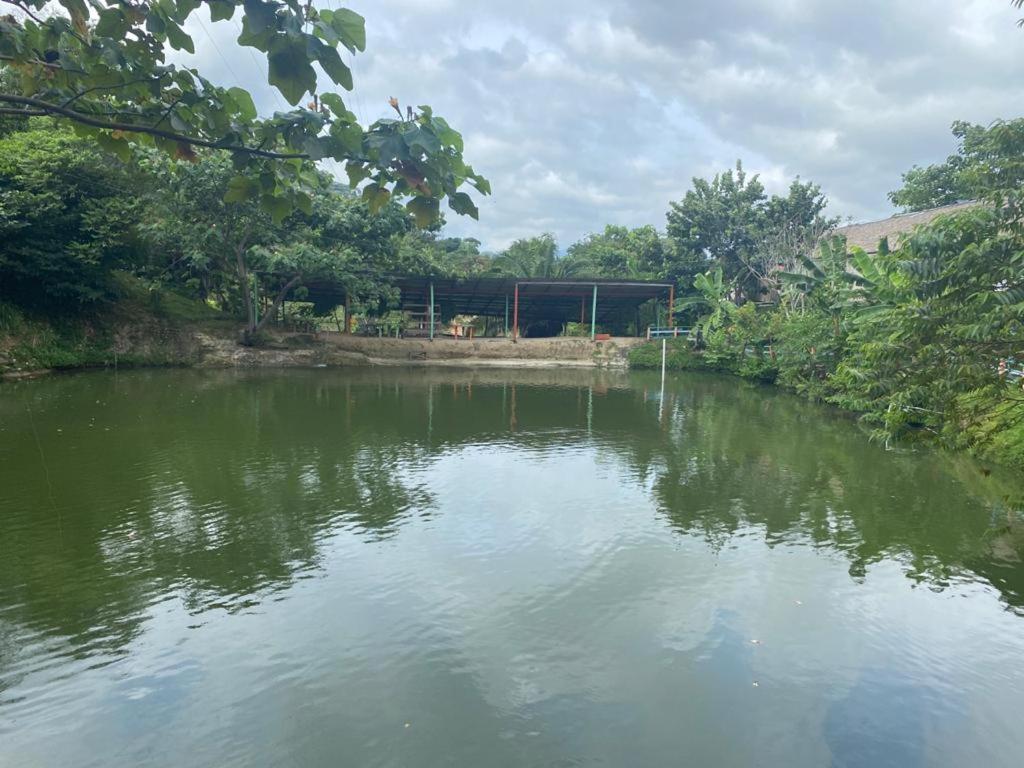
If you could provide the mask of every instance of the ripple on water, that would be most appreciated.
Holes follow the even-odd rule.
[[[51,483],[48,489],[37,451],[0,453],[0,765],[323,765],[666,765],[684,758],[696,764],[863,765],[1015,765],[1024,746],[1016,715],[1024,704],[1024,632],[1024,519],[1005,503],[1011,481],[989,496],[992,478],[928,453],[887,453],[846,422],[798,401],[716,379],[679,377],[657,398],[657,380],[588,372],[418,372],[172,372],[70,377],[35,383],[33,413]],[[17,410],[0,416],[13,439],[30,438],[28,420]]]

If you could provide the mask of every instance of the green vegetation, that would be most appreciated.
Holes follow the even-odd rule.
[[[970,177],[980,204],[942,216],[906,236],[895,249],[883,240],[875,254],[847,246],[841,238],[825,237],[811,253],[791,251],[788,269],[779,268],[761,282],[762,296],[776,296],[760,303],[744,302],[740,275],[730,284],[719,265],[694,279],[695,295],[681,299],[677,309],[700,308],[691,341],[675,343],[669,366],[679,368],[699,367],[777,383],[805,395],[860,413],[879,439],[902,438],[933,439],[1024,468],[1024,391],[1012,372],[1024,361],[1024,213],[1020,182],[1024,171],[1024,120],[997,123],[987,129],[955,127],[957,137],[968,136],[961,179]],[[660,365],[659,344],[635,351],[631,362],[644,368]],[[894,194],[894,199],[908,199],[905,188]],[[908,173],[911,187],[921,179]]]
[[[398,327],[390,275],[652,278],[676,284],[675,322],[694,331],[689,341],[672,340],[670,368],[707,368],[777,385],[861,413],[879,438],[930,438],[1024,466],[1024,397],[1014,376],[1024,361],[1024,212],[1024,119],[952,126],[958,149],[944,163],[909,170],[891,200],[910,211],[970,198],[983,203],[943,217],[872,254],[852,247],[830,234],[838,221],[826,215],[827,199],[818,185],[796,178],[782,195],[772,195],[739,164],[709,179],[697,179],[667,211],[666,228],[608,226],[561,251],[552,234],[522,237],[500,253],[482,253],[479,241],[443,236],[442,199],[458,214],[478,215],[463,185],[487,195],[490,185],[463,161],[461,137],[427,107],[404,110],[392,99],[398,117],[361,128],[338,95],[319,90],[314,61],[332,83],[350,89],[351,77],[336,49],[364,50],[363,19],[349,10],[326,11],[290,2],[218,0],[210,5],[215,20],[242,13],[240,44],[267,54],[271,82],[294,107],[309,98],[308,105],[261,120],[244,90],[214,86],[195,71],[164,63],[165,47],[192,50],[183,25],[199,4],[181,0],[127,7],[109,0],[66,0],[42,14],[43,0],[26,0],[19,16],[0,19],[0,365],[9,370],[111,364],[121,348],[137,350],[118,363],[187,362],[189,352],[170,343],[123,344],[130,325],[154,339],[172,339],[174,326],[213,324],[225,329],[241,327],[240,342],[257,345],[281,317],[302,328],[339,327],[340,291],[310,291],[315,285],[343,286],[351,314],[373,316],[378,328]],[[665,322],[665,309],[647,305],[633,316],[609,319],[607,330],[636,332]],[[541,323],[525,335],[578,334],[576,324]],[[326,157],[341,163],[348,178],[345,186],[315,165]],[[633,353],[636,366],[660,364],[654,347]]]
[[[204,302],[164,289],[154,289],[142,280],[125,272],[114,272],[109,277],[109,287],[117,300],[75,314],[39,313],[0,301],[0,370],[14,373],[50,369],[70,369],[115,366],[180,366],[193,361],[196,351],[187,330],[194,326],[229,334],[233,320]]]
[[[0,81],[0,114],[20,119],[43,115],[73,126],[77,134],[125,161],[150,148],[177,160],[193,161],[203,147],[230,156],[235,172],[226,195],[229,202],[254,201],[279,223],[295,210],[310,213],[312,196],[323,187],[314,162],[327,158],[344,165],[352,186],[367,180],[361,195],[375,211],[394,198],[409,197],[406,209],[424,226],[438,219],[442,199],[457,213],[477,216],[477,208],[462,185],[488,195],[489,183],[464,162],[462,137],[427,106],[401,108],[397,100],[391,100],[398,119],[379,120],[364,130],[339,94],[322,89],[315,63],[329,85],[353,90],[352,74],[338,50],[345,47],[353,55],[366,49],[364,18],[347,8],[321,9],[297,0],[212,0],[207,4],[212,21],[230,20],[238,11],[242,27],[237,43],[267,56],[268,80],[294,109],[260,119],[251,95],[241,87],[219,88],[196,70],[166,63],[167,50],[195,52],[195,44],[184,28],[202,4],[197,0],[163,0],[153,3],[126,4],[116,0],[60,0],[59,10],[46,0],[10,1],[20,14],[0,17],[0,60],[8,72]]]
[[[891,202],[907,211],[919,211],[963,201],[985,197],[993,188],[1012,189],[1024,182],[1024,166],[1021,162],[1021,156],[1024,151],[1024,118],[1007,121],[997,121],[988,127],[960,121],[953,124],[953,133],[958,142],[957,151],[943,163],[922,167],[915,166],[903,175],[903,186],[889,195]]]

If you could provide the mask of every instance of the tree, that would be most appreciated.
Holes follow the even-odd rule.
[[[824,211],[829,203],[818,185],[796,179],[791,184],[786,197],[773,196],[766,202],[761,234],[752,254],[743,261],[747,269],[758,282],[760,298],[774,303],[779,300],[782,286],[781,275],[787,271],[792,271],[813,258],[828,233],[835,228],[839,219],[825,216]]]
[[[800,254],[798,264],[791,271],[780,271],[777,276],[783,287],[781,306],[784,312],[794,311],[804,313],[808,308],[816,309],[832,316],[837,325],[842,312],[850,308],[851,299],[858,277],[850,271],[846,240],[839,234],[819,241],[815,256]]]
[[[493,261],[493,269],[499,274],[511,277],[561,279],[581,277],[588,275],[592,269],[590,264],[578,258],[558,256],[556,242],[552,234],[544,235],[516,240]]]
[[[254,48],[267,56],[269,81],[295,109],[261,120],[249,93],[238,87],[222,88],[193,70],[166,63],[167,49],[194,51],[194,43],[182,27],[202,3],[198,0],[176,0],[131,4],[115,0],[61,0],[59,10],[45,0],[2,0],[19,14],[0,17],[0,59],[17,78],[0,81],[0,114],[21,117],[48,115],[73,124],[78,132],[126,160],[137,148],[154,147],[176,159],[194,160],[197,147],[226,151],[239,172],[229,191],[229,202],[256,201],[280,223],[294,208],[310,212],[310,193],[319,183],[312,163],[327,157],[345,165],[352,186],[364,182],[363,195],[375,211],[393,197],[410,197],[407,208],[423,226],[438,218],[442,198],[456,213],[477,216],[476,205],[461,187],[465,183],[486,195],[490,184],[462,160],[462,137],[426,105],[403,112],[397,99],[390,100],[399,119],[379,120],[364,131],[338,94],[321,90],[315,63],[331,83],[351,91],[353,77],[337,51],[342,46],[354,54],[366,49],[364,19],[350,9],[327,10],[294,0],[210,0],[205,4],[213,21],[229,19],[241,8],[240,46]]]
[[[951,204],[972,198],[972,192],[962,175],[964,158],[958,155],[952,155],[945,163],[923,167],[915,166],[902,175],[903,186],[898,190],[890,192],[888,196],[891,202],[905,211],[920,211]]]
[[[224,202],[224,193],[236,177],[231,162],[222,155],[203,153],[195,164],[176,164],[151,156],[150,163],[159,182],[153,195],[147,232],[154,250],[169,255],[168,269],[180,280],[187,276],[200,280],[203,295],[220,294],[231,297],[226,308],[245,312],[247,339],[259,333],[291,291],[311,279],[327,279],[344,286],[350,294],[376,295],[383,289],[388,271],[402,271],[397,264],[400,237],[412,228],[411,216],[393,201],[373,215],[366,202],[322,180],[321,186],[312,194],[309,214],[297,210],[279,224],[255,201]],[[270,308],[260,316],[254,294],[261,291],[272,296]]]
[[[976,422],[979,413],[991,415],[993,408],[1011,408],[1024,420],[1023,399],[1014,394],[996,375],[996,361],[1001,358],[1024,359],[1024,238],[1019,211],[1006,207],[979,207],[941,218],[911,235],[896,254],[879,253],[878,274],[871,274],[868,298],[878,309],[855,316],[847,356],[837,372],[840,403],[866,412],[890,434],[898,434],[913,426],[938,432],[945,427],[958,431]],[[972,402],[985,404],[972,417],[964,408],[966,395]]]
[[[52,311],[80,311],[84,305],[113,296],[112,269],[136,267],[143,258],[137,228],[140,206],[137,193],[141,180],[119,161],[97,149],[93,143],[75,137],[69,129],[53,126],[49,120],[34,118],[31,128],[0,136],[0,295],[24,305],[44,307]]]
[[[694,177],[692,190],[687,191],[682,201],[671,203],[667,218],[667,233],[675,242],[680,260],[669,269],[670,277],[685,284],[693,273],[700,274],[713,266],[720,267],[727,283],[735,283],[740,295],[747,296],[756,291],[745,263],[752,256],[763,225],[763,206],[767,196],[757,176],[749,177],[738,160],[735,169],[718,174],[710,181]]]
[[[480,251],[481,242],[473,238],[439,237],[437,232],[418,229],[406,234],[401,241],[399,258],[403,272],[425,275],[439,275],[453,277],[464,277],[484,274],[492,270],[492,260],[490,256]]]
[[[636,279],[650,279],[662,277],[665,271],[666,246],[664,240],[654,227],[649,225],[634,229],[618,226],[608,225],[602,233],[589,235],[568,248],[567,255],[569,259],[590,264],[597,275]]]
[[[409,214],[393,202],[374,215],[365,202],[357,198],[326,190],[314,197],[312,215],[296,213],[286,221],[281,233],[272,243],[253,248],[253,262],[258,270],[261,284],[273,297],[269,307],[252,331],[258,334],[292,290],[310,280],[324,280],[344,286],[347,295],[365,303],[394,298],[394,291],[388,279],[388,275],[405,270],[400,263],[400,239],[414,227]],[[320,306],[319,311],[324,315],[335,306]]]
[[[237,175],[230,158],[220,154],[208,153],[197,157],[197,162],[178,164],[157,155],[150,155],[146,162],[156,180],[155,191],[149,195],[150,214],[144,227],[153,250],[168,255],[167,269],[180,280],[191,276],[200,282],[203,296],[222,294],[227,309],[244,313],[247,333],[253,333],[257,323],[251,276],[250,250],[255,246],[268,246],[280,239],[282,232],[275,226],[272,216],[255,200],[249,199],[227,202],[224,196]]]
[[[668,235],[674,242],[675,250],[670,262],[669,275],[685,285],[696,275],[715,265],[722,267],[724,277],[737,301],[757,299],[766,290],[771,294],[779,289],[774,273],[791,265],[793,258],[784,252],[787,248],[812,249],[821,235],[834,226],[835,220],[823,216],[828,201],[818,185],[794,179],[785,195],[768,198],[757,176],[748,177],[739,161],[736,168],[715,176],[711,182],[694,178],[692,190],[688,191],[681,202],[672,202],[668,217]]]
[[[915,166],[903,174],[903,187],[888,194],[891,202],[907,211],[919,211],[967,200],[977,199],[993,189],[1012,190],[1024,183],[1024,117],[1013,120],[998,120],[987,127],[962,121],[954,122],[952,132],[957,141],[957,151],[943,163],[923,167]]]

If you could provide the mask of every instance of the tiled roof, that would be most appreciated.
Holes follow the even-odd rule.
[[[917,227],[929,223],[938,216],[963,210],[980,205],[975,201],[957,203],[917,212],[897,215],[878,221],[847,225],[836,229],[835,234],[845,236],[849,247],[857,246],[870,253],[877,252],[879,241],[883,238],[888,238],[890,248],[895,249],[899,247],[900,237],[907,234]]]

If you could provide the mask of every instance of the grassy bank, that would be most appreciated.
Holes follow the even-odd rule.
[[[977,457],[1024,470],[1024,407],[1019,399],[994,400],[989,392],[978,392],[960,396],[940,431],[907,428],[904,439],[918,440],[969,452]],[[718,354],[695,351],[687,339],[668,339],[666,343],[666,368],[671,371],[697,370],[722,373],[761,383],[770,383],[814,401],[827,403],[849,409],[849,401],[837,393],[838,386],[825,375],[815,387],[788,386],[771,358],[762,350],[755,356],[745,355],[741,360]],[[632,350],[629,356],[630,367],[634,369],[661,369],[661,341],[654,341]],[[861,410],[861,417],[869,423],[877,422],[878,414]]]
[[[118,277],[118,300],[91,309],[57,316],[36,314],[0,300],[0,375],[22,375],[38,371],[76,369],[115,366],[185,366],[195,363],[197,352],[192,338],[195,328],[206,328],[219,333],[230,332],[237,322],[203,303],[167,291],[152,293],[139,281],[125,275]]]

